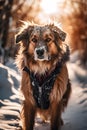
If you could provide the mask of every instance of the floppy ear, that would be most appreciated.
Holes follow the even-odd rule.
[[[17,43],[23,40],[28,40],[32,30],[33,30],[33,26],[28,26],[27,28],[23,28],[25,29],[21,31],[16,35],[16,43]]]
[[[60,40],[65,41],[66,35],[66,33],[56,26],[53,25],[53,26],[52,30],[56,33],[57,33],[60,39]]]
[[[59,38],[63,41],[65,41],[66,37],[66,33],[61,30],[59,32]]]
[[[17,43],[21,41],[28,38],[28,31],[29,30],[25,29],[23,31],[16,35],[16,43]]]

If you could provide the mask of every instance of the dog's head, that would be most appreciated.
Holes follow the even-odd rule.
[[[61,30],[61,29],[56,26],[55,27],[52,23],[52,25],[46,25],[42,26],[36,25],[29,25],[25,28],[23,28],[21,32],[18,35],[17,33],[16,39],[16,43],[19,43],[21,41],[20,45],[21,43],[22,47],[23,45],[24,51],[28,57],[30,59],[34,62],[36,63],[38,62],[42,63],[41,62],[49,63],[55,60],[56,59],[58,59],[58,56],[61,50],[60,45],[61,47],[62,41],[65,41],[66,35],[66,33]]]

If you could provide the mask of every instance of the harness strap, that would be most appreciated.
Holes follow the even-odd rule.
[[[23,69],[23,71],[26,71],[30,76],[30,70],[25,66]]]

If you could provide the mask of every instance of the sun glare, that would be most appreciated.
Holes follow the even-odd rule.
[[[41,5],[42,9],[44,12],[44,13],[48,14],[52,14],[56,12],[58,8],[58,3],[64,1],[62,0],[42,0]]]

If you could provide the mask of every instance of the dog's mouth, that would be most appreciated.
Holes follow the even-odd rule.
[[[48,61],[52,58],[49,56],[40,56],[38,57],[34,57],[34,60],[37,61]]]

